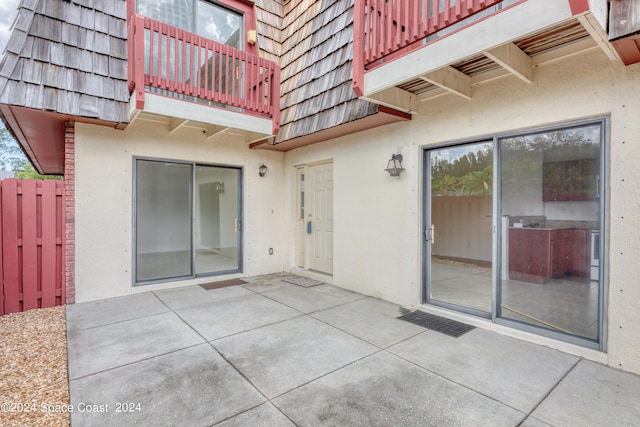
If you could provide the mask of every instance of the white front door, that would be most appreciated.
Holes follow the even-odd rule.
[[[333,163],[324,163],[308,166],[308,183],[310,187],[308,193],[309,207],[307,217],[307,234],[309,241],[309,268],[332,275],[333,269]]]

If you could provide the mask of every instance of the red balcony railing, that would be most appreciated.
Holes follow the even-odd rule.
[[[361,97],[360,90],[365,71],[380,63],[386,57],[420,46],[422,40],[444,29],[459,23],[477,13],[503,2],[503,0],[355,0],[354,21],[354,88]]]
[[[279,100],[280,68],[278,64],[260,57],[165,24],[140,15],[134,15],[129,23],[129,71],[130,89],[136,92],[136,109],[144,110],[144,92],[152,92],[183,100],[207,104],[218,107],[231,108],[244,113],[273,119],[273,134],[277,133],[279,126]]]

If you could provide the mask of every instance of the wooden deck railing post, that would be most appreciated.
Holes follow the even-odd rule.
[[[273,71],[273,76],[269,82],[271,90],[270,99],[270,107],[272,118],[273,127],[272,130],[272,134],[275,135],[278,133],[280,126],[280,89],[279,85],[280,79],[280,69],[279,65],[275,64]]]
[[[359,97],[364,95],[364,71],[365,47],[363,42],[365,31],[365,22],[366,14],[365,10],[367,6],[367,0],[355,0],[354,11],[354,23],[353,28],[354,34],[353,51],[352,74],[352,86],[355,93]]]
[[[145,28],[144,23],[144,18],[137,14],[134,19],[133,34],[128,35],[134,39],[134,48],[133,61],[135,62],[134,69],[134,76],[136,99],[136,109],[140,110],[144,110],[144,101],[145,83],[144,76],[145,72],[144,67],[145,46],[144,39]]]

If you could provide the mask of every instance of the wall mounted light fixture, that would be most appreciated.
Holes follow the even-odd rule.
[[[402,166],[402,162],[403,158],[402,154],[392,154],[391,158],[388,162],[387,168],[384,170],[389,173],[391,177],[395,177],[399,176],[404,169]]]
[[[259,167],[259,175],[260,177],[264,177],[266,175],[268,168],[265,164],[261,164]]]
[[[252,45],[256,44],[257,40],[257,31],[255,30],[248,30],[247,33],[247,43],[251,45]]]

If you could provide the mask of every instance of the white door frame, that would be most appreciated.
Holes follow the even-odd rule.
[[[305,164],[302,168],[299,167],[296,176],[296,189],[299,184],[301,169],[305,176],[304,206],[305,206],[303,226],[304,240],[304,269],[331,275],[333,274],[333,223],[333,159]],[[312,176],[313,168],[324,165],[331,165],[330,174],[330,187],[326,189],[325,196],[330,198],[328,199],[329,219],[331,221],[330,230],[325,230],[321,231],[325,240],[325,246],[320,245],[320,249],[325,256],[324,262],[314,262],[313,258],[314,250],[318,248],[314,246],[314,237],[319,236],[313,232],[315,223],[313,217],[314,201],[313,196],[314,188]],[[311,223],[311,233],[308,232],[309,223]],[[296,260],[299,251],[296,247]],[[331,233],[328,237],[326,231]],[[297,238],[295,242],[300,242]]]

